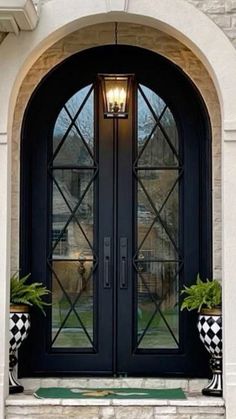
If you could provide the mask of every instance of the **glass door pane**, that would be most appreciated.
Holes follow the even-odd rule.
[[[155,92],[143,85],[139,85],[137,95],[137,132],[136,157],[134,166],[136,197],[137,202],[134,222],[136,227],[136,251],[134,259],[134,263],[136,282],[136,329],[135,345],[137,350],[144,349],[179,349],[179,269],[180,265],[179,242],[179,185],[181,174],[179,155],[178,133],[174,118],[169,108]]]
[[[96,204],[94,189],[96,166],[94,151],[94,87],[90,85],[83,88],[67,101],[59,113],[54,129],[52,149],[53,155],[49,167],[52,189],[52,218],[50,252],[48,260],[48,264],[51,271],[52,285],[52,305],[51,348],[66,348],[95,349],[94,301],[96,256],[95,250],[94,230],[95,226],[94,213]]]

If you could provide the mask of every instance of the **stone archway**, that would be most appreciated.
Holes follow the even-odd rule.
[[[221,122],[220,107],[216,91],[213,83],[207,71],[198,58],[185,46],[174,38],[156,29],[141,25],[120,22],[118,26],[118,35],[120,44],[131,45],[147,49],[162,55],[180,67],[191,79],[201,95],[208,111],[211,125],[213,170],[212,179],[214,192],[213,197],[214,204],[213,219],[221,220],[221,210],[217,201],[221,188],[220,162],[221,146],[219,142]],[[64,60],[74,54],[84,49],[88,49],[95,46],[110,44],[114,43],[114,22],[94,25],[83,28],[68,35],[57,42],[45,51],[29,70],[20,88],[16,103],[13,124],[13,128],[14,136],[12,144],[12,165],[14,168],[12,175],[12,185],[18,190],[19,180],[20,142],[21,128],[25,109],[35,88],[51,69]],[[221,274],[221,267],[219,262],[221,259],[221,247],[220,242],[221,238],[219,232],[220,228],[217,222],[213,228],[213,268],[214,276],[218,278]],[[18,269],[18,257],[19,251],[18,240],[12,240],[11,249],[12,258],[15,262],[11,269]],[[12,223],[19,218],[17,203],[19,199],[17,192],[12,195]],[[19,237],[19,224],[17,228],[15,221],[12,236]]]
[[[236,210],[236,199],[232,193],[236,186],[235,150],[236,132],[236,90],[236,53],[233,47],[223,33],[204,15],[192,6],[181,0],[167,0],[159,4],[157,9],[155,0],[147,2],[142,0],[138,2],[119,0],[99,2],[91,1],[79,6],[77,0],[71,0],[71,8],[67,7],[65,0],[53,0],[45,4],[44,11],[38,27],[34,33],[23,33],[17,38],[13,35],[9,35],[0,47],[1,85],[0,154],[1,172],[0,191],[1,201],[0,214],[1,222],[0,227],[2,239],[0,251],[2,279],[2,295],[7,295],[7,281],[9,269],[10,195],[9,179],[10,175],[10,151],[12,135],[12,123],[16,100],[21,83],[29,69],[39,56],[53,43],[76,29],[100,22],[117,21],[124,21],[132,23],[142,23],[170,34],[185,44],[199,57],[211,76],[216,88],[221,106],[222,126],[223,154],[223,175],[224,179],[223,190],[223,250],[224,302],[228,304],[224,314],[224,344],[225,386],[228,415],[232,418],[235,411],[235,396],[234,392],[236,367],[235,354],[230,350],[228,339],[233,347],[232,342],[236,342],[236,328],[230,327],[230,322],[234,316],[234,296],[236,292],[236,284],[232,280],[236,266],[235,258],[236,236],[234,217]],[[1,304],[2,311],[7,315],[2,319],[1,336],[1,341],[5,343],[4,349],[1,355],[1,375],[6,378],[7,357],[8,303],[4,298]],[[6,388],[2,383],[1,391],[2,397]],[[3,396],[0,401],[3,407]]]

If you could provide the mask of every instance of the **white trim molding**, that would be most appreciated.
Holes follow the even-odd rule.
[[[127,11],[128,7],[129,0],[106,0],[107,8],[107,12],[116,11]]]
[[[12,32],[18,35],[20,30],[31,30],[35,29],[36,25],[37,25],[39,16],[36,8],[32,0],[0,0],[0,31],[5,32]]]
[[[7,132],[0,132],[0,144],[7,144]]]

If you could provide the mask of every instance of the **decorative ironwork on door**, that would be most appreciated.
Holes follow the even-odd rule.
[[[182,266],[179,238],[179,185],[183,171],[179,150],[179,141],[177,128],[172,112],[162,99],[153,91],[143,85],[137,85],[137,135],[135,147],[136,155],[133,166],[134,180],[136,192],[133,233],[135,237],[133,264],[136,295],[135,349],[176,349],[179,345],[179,272]],[[52,182],[52,219],[50,252],[48,258],[48,266],[52,274],[52,348],[78,348],[92,350],[96,349],[96,327],[94,290],[95,286],[94,275],[99,260],[96,253],[95,186],[95,180],[98,173],[98,163],[95,156],[96,146],[94,138],[94,85],[89,85],[78,92],[64,105],[59,114],[54,128],[52,157],[48,166],[48,172]],[[121,275],[127,267],[127,239],[121,238],[126,241],[125,254],[122,260]],[[106,277],[106,287],[110,287],[109,271],[104,264],[104,274]]]
[[[195,332],[195,319],[193,315],[179,312],[179,290],[184,284],[190,285],[199,271],[205,278],[211,274],[211,157],[210,134],[206,109],[196,89],[180,69],[158,54],[139,48],[121,45],[110,45],[85,50],[68,58],[47,75],[35,91],[26,110],[22,133],[21,190],[21,265],[23,273],[31,272],[32,281],[41,281],[52,290],[52,306],[48,307],[45,319],[32,311],[32,329],[21,360],[19,372],[30,376],[76,374],[104,375],[122,374],[141,376],[189,376],[202,377],[207,375],[208,363],[201,362],[205,357]],[[101,104],[102,96],[97,84],[97,74],[134,74],[127,117],[105,119]]]
[[[162,99],[153,91],[143,85],[138,86],[137,100],[138,104],[136,157],[133,166],[133,170],[136,181],[136,207],[135,211],[136,219],[136,250],[133,260],[133,264],[136,274],[136,304],[135,347],[137,351],[144,349],[175,349],[179,347],[179,273],[182,268],[182,261],[179,236],[180,232],[180,225],[179,214],[180,200],[179,187],[183,171],[179,147],[179,138],[176,123],[171,111]]]
[[[96,326],[94,292],[95,292],[94,277],[98,261],[96,250],[95,234],[96,222],[94,209],[96,204],[95,199],[95,181],[98,171],[98,165],[96,159],[96,150],[94,138],[94,85],[89,85],[80,90],[68,100],[61,110],[56,121],[53,134],[53,144],[52,157],[48,166],[48,173],[51,180],[52,189],[51,193],[52,206],[50,251],[48,257],[48,264],[52,277],[52,303],[51,316],[52,320],[51,343],[51,348],[83,348],[91,351],[96,349]]]

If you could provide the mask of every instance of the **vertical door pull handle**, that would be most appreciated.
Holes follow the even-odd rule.
[[[121,289],[125,289],[128,287],[127,272],[127,238],[125,237],[121,237],[120,240],[120,287]]]
[[[106,288],[110,288],[109,273],[109,259],[107,256],[104,261],[104,287]]]
[[[111,248],[111,242],[110,237],[105,237],[104,240],[104,288],[109,288],[111,287],[110,278],[110,266]]]
[[[121,288],[126,288],[126,267],[127,267],[126,263],[126,259],[123,257],[122,256],[121,265]]]

